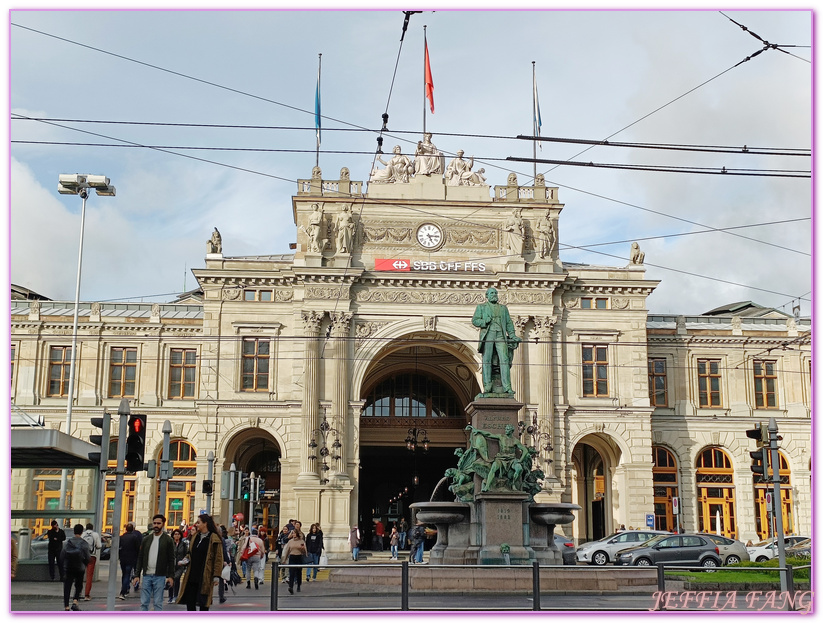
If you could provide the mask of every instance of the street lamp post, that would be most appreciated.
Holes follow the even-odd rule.
[[[109,178],[99,175],[59,174],[58,192],[62,194],[79,195],[82,199],[79,248],[75,298],[73,318],[72,339],[67,405],[66,434],[71,435],[71,424],[76,365],[76,354],[78,331],[79,304],[83,247],[85,212],[86,202],[90,189],[94,189],[99,196],[115,196],[116,192],[115,187],[110,184]],[[67,479],[67,470],[62,470],[60,497],[60,509],[66,509]]]

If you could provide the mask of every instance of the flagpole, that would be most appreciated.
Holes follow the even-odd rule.
[[[535,65],[535,61],[532,61],[533,71],[533,136],[537,136],[538,131],[537,124],[536,80]],[[536,183],[537,167],[536,158],[537,144],[537,140],[533,139],[533,161],[534,159],[533,183]]]
[[[321,71],[322,53],[318,53],[318,73],[316,93],[315,110],[316,134],[316,166],[319,167],[319,152],[321,139],[320,100]]]
[[[424,25],[424,47],[423,72],[424,76],[423,105],[423,133],[425,136],[426,130],[426,58],[427,44],[426,33],[427,25]]]

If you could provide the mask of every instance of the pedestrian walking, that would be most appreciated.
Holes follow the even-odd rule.
[[[310,559],[310,563],[315,567],[306,567],[306,581],[316,580],[320,557],[324,548],[323,537],[322,533],[319,528],[319,524],[316,523],[311,525],[309,532],[306,536],[306,547],[308,555]]]
[[[246,562],[249,575],[248,574],[246,588],[251,589],[251,580],[254,579],[255,589],[259,589],[259,562],[264,550],[264,545],[257,535],[257,529],[253,529],[250,534],[245,535],[238,547],[238,557],[241,562]]]
[[[180,580],[189,562],[188,553],[188,543],[183,537],[183,533],[181,529],[175,529],[172,534],[175,548],[175,565],[173,585],[169,587],[169,593],[168,604],[175,603],[179,594]]]
[[[373,548],[377,551],[384,551],[384,541],[385,529],[384,525],[379,518],[375,520],[374,527]]]
[[[413,564],[417,564],[422,563],[424,544],[426,535],[425,534],[425,527],[422,521],[418,520],[411,533],[412,543],[410,554],[410,562]]]
[[[406,549],[407,542],[408,524],[404,516],[400,521],[398,528],[399,540],[399,549]]]
[[[391,560],[398,560],[398,548],[400,540],[399,533],[396,527],[397,526],[393,526],[391,531],[390,540]]]
[[[181,580],[180,591],[178,602],[186,605],[188,611],[195,611],[198,607],[202,611],[208,611],[212,602],[213,588],[219,581],[223,564],[223,546],[215,524],[213,518],[206,514],[199,516],[194,525],[196,531],[189,544],[189,565]]]
[[[283,526],[282,531],[277,536],[275,543],[275,552],[278,557],[280,564],[287,564],[286,559],[283,558],[282,553],[284,547],[290,538],[290,530],[289,530],[288,524]],[[286,569],[281,567],[279,574],[280,575],[279,580],[286,582]],[[278,580],[272,577],[272,582],[277,581]]]
[[[12,536],[11,541],[11,559],[10,561],[11,565],[10,572],[12,581],[14,578],[15,580],[18,563],[18,547],[17,542]]]
[[[357,562],[360,546],[361,537],[359,529],[357,525],[353,525],[348,537],[348,541],[352,554],[352,559]]]
[[[259,583],[262,587],[264,583],[265,568],[268,561],[269,545],[269,541],[267,535],[267,531],[264,525],[260,524],[258,527],[257,535],[264,547],[261,552],[258,570]]]
[[[221,577],[219,581],[218,588],[219,603],[224,603],[227,599],[225,595],[225,590],[228,583],[224,578],[222,571],[227,567],[231,568],[230,545],[230,540],[227,528],[222,524],[219,528],[223,549],[223,569],[221,569]]]
[[[134,523],[128,522],[125,531],[120,537],[119,548],[119,562],[122,574],[121,589],[118,599],[125,600],[129,591],[132,574],[136,565],[142,539],[142,535],[134,529]]]
[[[304,536],[296,526],[291,534],[291,538],[284,548],[283,555],[287,560],[290,566],[289,575],[288,590],[290,594],[294,594],[294,585],[297,584],[297,591],[300,592],[302,583],[302,570],[300,566],[303,562],[304,558],[307,554],[306,544]]]
[[[59,526],[57,520],[52,520],[50,529],[47,533],[48,543],[48,548],[47,553],[48,559],[49,573],[51,580],[55,580],[55,568],[57,568],[60,582],[64,580],[63,572],[59,564],[58,559],[62,550],[64,541],[66,540],[66,534]]]
[[[76,524],[73,531],[75,535],[69,539],[61,553],[59,564],[62,570],[64,594],[64,610],[81,611],[78,604],[83,586],[86,568],[90,558],[89,548],[82,536],[85,527],[81,524]],[[74,597],[71,607],[69,603],[72,586],[74,586]]]
[[[173,586],[175,565],[175,549],[174,540],[165,532],[166,517],[161,514],[155,514],[152,519],[152,534],[143,538],[134,572],[134,582],[135,586],[139,585],[141,574],[143,579],[140,597],[141,601],[140,610],[147,611],[153,601],[155,611],[163,611],[163,601],[164,589]]]
[[[90,552],[90,560],[86,567],[85,584],[85,595],[84,600],[87,601],[91,600],[90,591],[91,591],[96,563],[102,549],[102,542],[100,534],[94,531],[92,523],[87,523],[86,528],[82,535],[82,537],[89,546]]]

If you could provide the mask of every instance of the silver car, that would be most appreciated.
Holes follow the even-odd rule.
[[[742,561],[749,561],[750,557],[746,548],[745,544],[740,541],[715,534],[705,533],[700,533],[700,536],[706,537],[715,543],[719,550],[723,565],[727,565],[736,564]]]
[[[578,546],[577,551],[577,561],[600,566],[615,560],[618,551],[643,544],[651,538],[658,535],[671,533],[663,531],[650,530],[627,530],[616,533],[597,541],[588,542]]]

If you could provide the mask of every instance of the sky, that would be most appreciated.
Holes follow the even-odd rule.
[[[56,300],[74,300],[80,225],[80,198],[56,193],[59,173],[106,174],[117,189],[117,197],[90,196],[86,207],[81,300],[166,302],[197,284],[190,270],[204,266],[205,244],[217,226],[226,256],[284,254],[296,239],[291,203],[299,179],[309,178],[315,162],[314,101],[320,53],[323,126],[320,165],[327,180],[348,166],[353,180],[368,181],[383,112],[390,113],[384,152],[397,143],[408,149],[421,138],[423,121],[423,37],[425,24],[434,84],[435,112],[425,119],[439,149],[450,155],[462,149],[485,169],[489,184],[503,185],[514,170],[522,186],[531,182],[533,166],[506,157],[531,157],[533,144],[513,137],[532,134],[532,61],[538,85],[543,137],[734,148],[733,154],[544,142],[537,158],[588,163],[701,168],[705,174],[539,164],[548,185],[559,187],[561,261],[625,267],[633,239],[646,253],[646,278],[662,281],[647,302],[651,314],[698,314],[727,303],[749,300],[790,313],[799,300],[803,317],[811,315],[812,265],[812,180],[808,177],[777,177],[774,172],[810,172],[812,139],[812,12],[808,10],[435,10],[413,15],[401,49],[401,10],[82,10],[10,10],[10,281]],[[771,48],[742,63],[765,45],[731,19],[789,53]],[[757,150],[803,152],[802,156],[743,154]],[[132,145],[167,146],[167,152]]]

